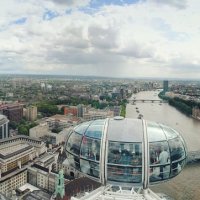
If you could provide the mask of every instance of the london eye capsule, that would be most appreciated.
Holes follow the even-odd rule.
[[[95,120],[83,123],[75,127],[67,139],[66,144],[66,150],[67,156],[70,166],[105,185],[108,184],[137,185],[147,189],[149,184],[159,183],[170,179],[179,174],[185,165],[187,155],[185,142],[179,133],[173,129],[165,125],[159,123],[137,119],[132,119],[120,117],[114,117],[116,118],[111,118]]]

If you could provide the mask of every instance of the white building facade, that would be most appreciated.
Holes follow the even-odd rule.
[[[9,121],[6,116],[2,115],[0,115],[0,140],[6,138],[8,138],[9,137],[8,124]]]

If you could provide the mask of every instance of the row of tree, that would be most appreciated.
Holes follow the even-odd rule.
[[[53,102],[42,102],[37,104],[38,112],[40,112],[42,115],[42,117],[47,117],[57,114],[64,114],[60,112],[62,112],[62,111],[58,109],[57,105],[53,104]]]
[[[200,109],[200,103],[194,102],[196,101],[189,100],[185,100],[177,97],[173,98],[170,98],[164,95],[164,91],[160,92],[158,96],[164,100],[167,100],[171,106],[173,106],[183,113],[187,115],[192,115],[192,108],[195,107],[199,107]]]
[[[182,101],[182,99],[176,98],[172,98],[174,99],[169,99],[169,104],[175,107],[183,113],[187,115],[192,115],[192,107],[188,106],[187,104]]]
[[[126,110],[127,100],[125,99],[123,100],[122,100],[120,104],[121,104],[120,115],[121,116],[126,117]]]
[[[41,102],[37,103],[38,113],[39,111],[42,115],[42,117],[48,117],[57,114],[63,114],[63,109],[59,110],[57,106],[58,105],[65,104],[69,105],[76,106],[80,104],[86,105],[90,105],[94,108],[99,109],[103,109],[107,107],[110,107],[125,104],[127,103],[127,100],[115,101],[104,102],[100,102],[97,100],[85,99],[81,99],[73,97],[71,99],[65,100],[57,100],[45,102]]]

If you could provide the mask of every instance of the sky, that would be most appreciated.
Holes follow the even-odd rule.
[[[2,0],[0,3],[0,74],[6,73],[33,74],[51,74],[91,76],[124,77],[132,78],[136,77],[175,78],[181,78],[185,79],[200,78],[200,0],[36,0]]]

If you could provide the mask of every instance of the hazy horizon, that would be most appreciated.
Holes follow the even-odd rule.
[[[196,78],[178,78],[160,77],[161,78],[157,77],[118,77],[106,76],[88,75],[73,75],[51,74],[40,74],[28,73],[30,74],[22,73],[0,73],[0,76],[32,76],[36,77],[37,76],[45,77],[43,76],[49,76],[54,77],[52,76],[59,77],[72,77],[84,78],[90,78],[105,79],[109,79],[109,78],[113,79],[117,79],[134,80],[140,80],[161,81],[165,80],[174,81],[200,81],[200,79]]]

